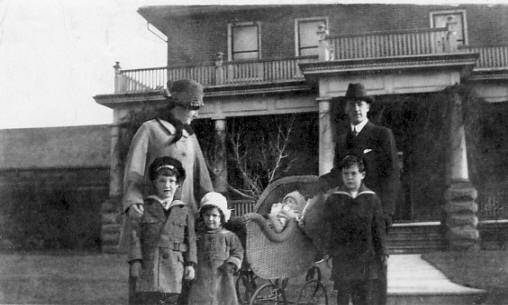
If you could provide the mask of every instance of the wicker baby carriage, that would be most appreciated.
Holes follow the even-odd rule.
[[[314,265],[318,252],[311,239],[304,234],[295,220],[290,220],[282,232],[278,233],[272,229],[264,215],[268,214],[273,203],[280,202],[287,193],[297,190],[307,197],[311,193],[310,188],[317,180],[317,176],[290,176],[278,180],[270,184],[264,191],[256,203],[253,213],[246,214],[236,219],[235,231],[241,238],[246,250],[245,258],[246,262],[242,268],[237,283],[238,296],[241,302],[247,304],[287,304],[285,289],[288,278],[293,278],[307,273],[306,281],[300,288],[296,304],[327,304],[327,296],[326,291],[320,280],[320,269]],[[264,279],[264,284],[257,279]]]

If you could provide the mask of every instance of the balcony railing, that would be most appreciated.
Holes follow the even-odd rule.
[[[350,35],[330,36],[323,32],[319,47],[319,57],[305,57],[244,61],[224,61],[219,54],[216,61],[198,64],[155,68],[122,70],[117,63],[115,67],[115,93],[125,93],[149,91],[166,87],[167,80],[188,79],[193,79],[201,83],[206,87],[229,86],[297,81],[304,79],[298,64],[320,61],[358,59],[379,58],[438,54],[460,52],[472,52],[479,53],[479,58],[475,70],[482,71],[508,69],[508,46],[476,47],[457,47],[455,33],[445,28],[379,32]]]
[[[442,53],[451,51],[451,47],[447,45],[447,38],[448,32],[447,28],[436,28],[432,29],[420,29],[399,31],[381,32],[374,32],[362,34],[331,36],[327,36],[327,42],[329,46],[330,58],[336,60],[366,58],[374,58],[431,54]]]
[[[219,58],[215,63],[207,63],[196,65],[187,65],[168,67],[163,67],[144,69],[137,69],[121,70],[119,66],[115,66],[116,72],[115,93],[124,93],[146,91],[164,88],[168,80],[189,79],[193,79],[208,87],[226,85],[236,85],[258,83],[265,83],[282,82],[303,80],[304,78],[298,66],[299,63],[304,63],[317,61],[317,57],[299,57],[293,58],[245,61],[237,62],[228,61],[224,62]]]
[[[479,58],[475,67],[474,70],[489,70],[504,69],[508,69],[508,45],[503,46],[477,47],[464,47],[468,50],[475,53],[479,53]]]

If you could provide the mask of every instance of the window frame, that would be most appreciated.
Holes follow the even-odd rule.
[[[295,56],[298,57],[302,56],[300,52],[300,35],[299,26],[300,22],[325,21],[325,26],[328,27],[329,23],[329,18],[326,16],[314,16],[316,17],[311,17],[295,18],[294,26],[295,52]]]
[[[240,22],[228,23],[227,28],[227,33],[228,55],[228,61],[233,61],[233,54],[241,52],[234,52],[233,47],[233,31],[234,27],[242,27],[257,26],[257,43],[258,49],[257,51],[258,55],[256,59],[239,59],[235,61],[239,61],[258,60],[262,58],[261,32],[261,22]]]
[[[468,34],[467,19],[466,10],[464,9],[453,9],[449,10],[441,10],[433,11],[429,12],[430,27],[435,29],[435,25],[434,16],[439,15],[460,14],[462,17],[462,22],[463,38],[462,36],[463,44],[464,46],[468,45],[469,41]]]

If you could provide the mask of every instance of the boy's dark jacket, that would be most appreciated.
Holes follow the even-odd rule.
[[[359,190],[358,194],[355,199],[342,187],[333,188],[326,194],[324,208],[326,212],[323,223],[326,227],[327,243],[327,252],[333,259],[332,277],[341,280],[361,280],[377,278],[382,269],[381,263],[386,254],[386,236],[385,225],[381,203],[378,197],[373,191],[362,185]]]
[[[353,136],[351,130],[338,136],[335,148],[334,167],[330,172],[320,177],[320,180],[326,181],[326,185],[330,188],[337,186],[341,180],[340,163],[345,156],[351,154],[363,157],[366,167],[366,177],[364,181],[365,185],[374,191],[380,197],[384,212],[387,217],[392,217],[395,211],[395,207],[398,191],[400,186],[399,177],[400,172],[397,154],[397,149],[392,131],[388,128],[376,125],[369,121],[357,136]]]

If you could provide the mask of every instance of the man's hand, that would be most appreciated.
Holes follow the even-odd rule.
[[[195,277],[195,270],[193,266],[189,265],[190,266],[185,266],[184,271],[184,279],[187,280],[193,280]]]
[[[137,278],[140,276],[141,272],[142,264],[141,260],[134,260],[129,263],[129,276],[133,278]]]
[[[385,230],[388,235],[390,229],[392,225],[392,216],[387,214],[384,215],[385,226]]]
[[[144,210],[143,205],[141,204],[133,204],[128,208],[127,213],[128,217],[132,220],[137,220],[141,218],[143,214]]]
[[[386,270],[388,261],[388,255],[382,255],[381,259],[381,263],[384,269]]]
[[[218,269],[224,273],[228,273],[233,274],[235,271],[236,273],[236,266],[232,263],[226,262],[222,264]]]

